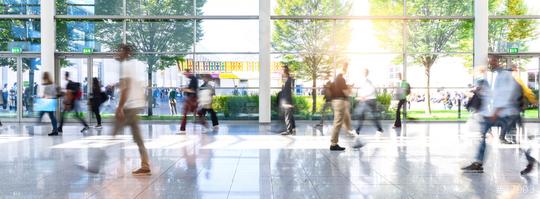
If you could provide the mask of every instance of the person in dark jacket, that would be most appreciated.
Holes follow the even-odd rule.
[[[58,128],[58,133],[63,132],[63,127],[65,116],[67,112],[74,112],[74,115],[84,127],[81,131],[81,133],[86,132],[89,128],[88,124],[85,121],[81,114],[80,108],[81,88],[80,83],[70,80],[70,76],[69,72],[65,72],[65,80],[69,83],[67,83],[63,101],[64,108],[61,114],[59,127]]]
[[[98,79],[94,77],[92,80],[92,89],[90,101],[91,105],[92,112],[93,112],[96,118],[97,124],[94,128],[102,128],[102,122],[100,112],[100,107],[104,102],[108,100],[107,94],[101,90],[101,85]]]
[[[286,125],[286,129],[285,131],[280,134],[282,135],[294,135],[296,131],[295,120],[294,121],[293,111],[294,105],[293,107],[292,92],[292,88],[293,80],[291,77],[289,68],[286,64],[283,69],[283,77],[285,80],[285,82],[282,88],[280,98],[279,97],[281,111],[283,112],[285,125]]]
[[[198,79],[195,74],[192,73],[191,70],[187,69],[184,72],[184,76],[185,76],[190,79],[188,86],[184,88],[182,88],[183,93],[184,91],[185,100],[184,100],[181,124],[180,129],[180,134],[186,134],[187,115],[190,113],[196,113],[197,111],[197,103],[198,99],[197,96],[197,92],[199,87],[198,83]]]

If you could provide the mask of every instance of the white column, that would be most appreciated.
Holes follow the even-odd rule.
[[[54,79],[55,73],[54,74],[55,62],[55,38],[55,23],[54,19],[55,13],[55,3],[48,0],[40,0],[41,5],[40,8],[41,13],[40,17],[41,17],[40,21],[41,27],[41,56],[42,70],[48,72]]]
[[[259,74],[259,123],[271,123],[271,104],[270,93],[271,73],[270,66],[271,32],[270,9],[270,0],[260,0],[259,3],[259,61],[260,65]]]
[[[474,25],[474,68],[483,67],[487,66],[488,60],[488,14],[489,16],[488,7],[488,0],[475,0],[474,4],[474,14],[475,18]]]

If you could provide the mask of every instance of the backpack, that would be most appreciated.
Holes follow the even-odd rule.
[[[80,100],[82,97],[81,84],[77,82],[73,82],[75,91],[74,92],[74,99],[76,100]]]
[[[323,94],[325,98],[325,100],[326,100],[330,101],[332,98],[333,82],[329,82],[329,83],[325,85],[323,90]]]
[[[104,92],[100,92],[99,95],[99,104],[101,104],[107,101],[108,99],[109,101],[109,96]]]
[[[466,107],[467,110],[473,112],[479,111],[482,106],[482,98],[480,96],[479,92],[475,91],[474,90],[473,95],[469,101],[467,102]]]
[[[411,87],[409,83],[405,82],[406,86],[405,90],[403,91],[405,91],[405,95],[408,96],[411,92]]]

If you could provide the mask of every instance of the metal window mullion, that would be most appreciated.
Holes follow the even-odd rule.
[[[488,19],[540,19],[540,15],[504,15],[498,16],[490,15],[489,17],[488,15]]]
[[[311,20],[469,20],[475,18],[472,16],[291,16],[279,15],[270,16],[272,20],[302,20],[306,19]]]
[[[22,120],[23,116],[23,109],[22,102],[23,94],[23,88],[22,81],[23,77],[22,68],[23,70],[22,63],[22,58],[21,56],[17,56],[17,94],[15,95],[17,99],[16,98],[17,107],[16,105],[17,114],[17,118],[19,121],[20,122]]]
[[[124,19],[122,21],[123,30],[122,31],[122,42],[123,44],[127,44],[127,21],[128,20]],[[123,16],[127,16],[127,4],[126,0],[123,0]]]
[[[0,14],[0,19],[40,19],[40,15],[12,15]]]
[[[124,19],[133,20],[180,20],[201,19],[199,20],[206,19],[213,19],[220,20],[218,19],[231,20],[246,20],[250,19],[255,20],[259,18],[257,15],[218,15],[202,16],[188,15],[184,16],[178,15],[153,15],[149,16],[149,15],[136,16],[108,15],[86,15],[82,16],[76,15],[56,15],[55,18],[58,19],[73,19],[77,20],[84,19],[90,19],[101,20],[105,19],[116,20],[126,20]]]
[[[91,93],[93,88],[92,89],[93,83],[93,79],[92,81],[93,75],[93,58],[90,56],[88,56],[87,61],[87,99],[85,99],[89,102]],[[88,103],[87,104],[87,117],[85,118],[87,121],[89,126],[90,124],[91,126],[92,116],[92,107],[91,103]]]

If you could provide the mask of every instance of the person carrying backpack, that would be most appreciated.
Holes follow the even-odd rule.
[[[318,128],[322,128],[324,125],[325,114],[327,110],[327,109],[331,108],[332,95],[332,91],[331,91],[333,84],[331,80],[328,80],[324,86],[323,92],[324,100],[324,104],[321,110],[321,116],[319,124],[318,124],[314,127]]]
[[[486,146],[486,135],[493,126],[501,126],[501,134],[505,134],[509,131],[512,124],[515,124],[519,117],[518,99],[520,98],[519,94],[520,90],[519,85],[514,79],[510,71],[505,70],[499,65],[499,61],[497,57],[490,57],[489,64],[494,74],[493,86],[486,93],[482,100],[482,105],[479,112],[483,117],[481,124],[481,139],[476,156],[476,160],[468,166],[461,168],[465,172],[471,172],[482,173],[485,158]],[[501,143],[505,144],[509,141],[501,140]]]
[[[70,76],[69,72],[65,72],[65,80],[68,81],[64,94],[63,104],[64,106],[60,119],[60,123],[58,128],[58,132],[61,133],[63,132],[63,126],[65,118],[65,114],[68,112],[74,112],[75,117],[77,118],[84,127],[80,132],[82,133],[86,132],[89,128],[88,124],[85,121],[81,114],[80,107],[80,100],[82,96],[81,88],[81,84],[70,80]]]
[[[405,105],[407,101],[407,97],[411,92],[411,88],[408,82],[404,80],[401,73],[399,75],[400,82],[401,80],[400,85],[398,89],[397,88],[396,97],[398,101],[399,99],[396,111],[396,118],[394,123],[393,128],[401,128],[402,123],[401,120],[401,108],[405,109]],[[406,117],[405,112],[404,110],[404,116],[402,117]]]
[[[94,128],[102,128],[102,122],[100,112],[100,106],[105,102],[108,100],[108,95],[101,89],[101,85],[98,79],[94,77],[92,80],[92,89],[90,101],[91,108],[96,118],[97,124]]]

